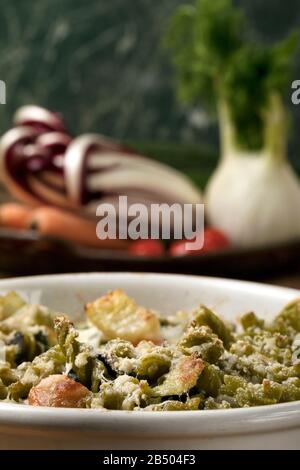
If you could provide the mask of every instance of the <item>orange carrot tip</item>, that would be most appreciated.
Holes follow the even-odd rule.
[[[32,210],[31,208],[22,204],[11,202],[7,203],[0,204],[0,225],[3,227],[17,229],[26,229],[31,216]]]

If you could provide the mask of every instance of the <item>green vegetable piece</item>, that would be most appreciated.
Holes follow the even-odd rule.
[[[8,391],[6,386],[3,383],[0,377],[0,400],[2,400],[6,399]]]
[[[281,383],[291,377],[295,376],[295,366],[287,367],[280,363],[275,360],[269,358],[263,354],[255,353],[247,357],[239,357],[234,367],[237,372],[245,378],[256,382],[262,382],[263,378]]]
[[[145,379],[151,382],[155,381],[169,370],[172,356],[170,350],[166,347],[159,347],[148,341],[143,341],[135,348],[131,343],[123,340],[112,340],[99,348],[99,354],[104,363],[108,365],[110,369],[118,374],[128,374],[137,376],[140,379]]]
[[[242,326],[245,331],[251,328],[256,328],[263,329],[264,327],[264,320],[260,320],[253,312],[250,312],[243,315],[240,320]]]
[[[204,406],[204,410],[211,410],[224,409],[228,409],[232,408],[232,405],[226,400],[217,401],[217,400],[211,397],[210,397],[205,401]]]
[[[286,306],[270,325],[270,330],[273,332],[280,332],[281,334],[292,335],[300,332],[300,300],[298,299],[291,303]]]
[[[220,388],[222,384],[222,378],[223,374],[221,370],[217,366],[205,363],[205,367],[202,372],[198,380],[197,387],[200,391],[204,392],[206,396],[218,397],[219,392]]]
[[[78,342],[78,332],[70,321],[65,317],[57,317],[55,320],[55,330],[57,334],[57,339],[66,359],[66,363],[70,370],[75,374],[79,381],[81,383],[92,390],[94,392],[98,391],[99,385],[107,374],[106,368],[102,361],[98,358],[96,353],[91,346]]]
[[[248,383],[246,387],[238,389],[235,395],[235,399],[239,407],[244,407],[259,406],[268,405],[272,405],[278,403],[278,389],[271,389],[268,384],[266,387],[262,384],[256,384]]]
[[[280,400],[282,403],[287,402],[297,401],[300,400],[300,379],[297,377],[293,378],[291,378],[286,381],[282,384],[280,385],[281,389],[281,400]]]
[[[169,355],[164,352],[164,348],[156,348],[157,350],[147,354],[142,355],[138,360],[136,369],[136,373],[139,378],[142,378],[152,382],[156,380],[160,377],[168,372],[170,368],[171,364],[171,359]]]
[[[199,310],[194,314],[193,319],[193,324],[197,324],[199,326],[208,326],[222,341],[225,347],[228,348],[233,339],[232,332],[230,326],[223,321],[211,310],[203,306],[201,306]]]
[[[8,389],[10,398],[16,401],[26,398],[31,388],[35,386],[44,378],[54,374],[62,374],[65,368],[65,357],[59,346],[57,345],[47,351],[34,359],[31,363],[23,363],[17,368],[16,372],[21,378],[10,385]]]
[[[26,333],[29,327],[40,326],[44,326],[49,328],[50,330],[53,329],[55,316],[54,312],[43,306],[26,304],[24,306],[17,310],[14,314],[9,316],[0,322],[0,331],[8,334],[14,331],[20,331]]]
[[[17,381],[18,381],[19,377],[17,372],[15,371],[17,370],[12,369],[10,364],[8,362],[4,362],[0,361],[0,379],[5,386],[7,386]]]
[[[231,397],[234,397],[238,389],[247,387],[247,381],[241,377],[239,376],[233,376],[225,375],[223,381],[224,379],[224,384],[221,386],[220,390],[220,394],[223,395],[227,395]]]
[[[179,401],[173,400],[168,400],[161,403],[160,404],[150,405],[145,408],[144,407],[144,411],[190,411],[197,410],[201,407],[200,406],[203,401],[203,396],[192,396],[194,397],[188,399],[185,403]]]
[[[251,343],[249,342],[244,338],[242,340],[238,340],[235,342],[233,342],[230,348],[230,353],[234,354],[241,357],[244,356],[248,356],[254,353],[255,349]]]
[[[104,383],[100,386],[97,402],[98,407],[102,406],[107,409],[118,410],[132,410],[137,407],[145,407],[148,403],[151,391],[150,387],[146,381],[141,381],[125,374],[118,377],[113,381]]]
[[[102,361],[114,372],[118,374],[130,373],[134,372],[136,363],[135,358],[135,351],[134,347],[131,342],[123,340],[118,339],[114,339],[101,346],[99,349],[99,356]]]
[[[202,359],[207,362],[211,363],[215,363],[220,358],[224,351],[223,343],[212,331],[209,327],[205,326],[197,326],[196,322],[193,322],[191,326],[187,329],[181,338],[177,346],[184,354],[195,354]]]
[[[162,377],[162,383],[152,389],[152,396],[156,397],[179,396],[183,395],[189,392],[192,388],[196,386],[198,380],[205,366],[202,360],[194,354],[190,356],[184,356],[174,359],[169,373]]]
[[[289,380],[282,384],[277,383],[273,381],[265,379],[261,384],[256,384],[256,385],[249,383],[237,389],[235,398],[239,406],[258,406],[274,404],[284,402],[299,400],[300,398],[300,388],[298,387],[299,383],[292,382],[294,380]]]
[[[90,389],[93,393],[97,393],[99,390],[101,384],[105,381],[108,374],[107,375],[107,370],[105,366],[101,360],[95,359],[93,364],[91,378],[91,382]]]
[[[289,337],[276,332],[272,333],[271,332],[251,327],[241,334],[235,342],[231,344],[230,352],[240,357],[247,356],[258,353],[264,356],[264,357],[288,366],[293,362],[293,351],[291,345],[292,341]]]
[[[41,330],[36,333],[26,332],[28,333],[18,331],[11,333],[7,339],[6,354],[6,359],[14,368],[22,362],[31,361],[37,356],[43,353],[49,348],[48,341],[47,333]]]

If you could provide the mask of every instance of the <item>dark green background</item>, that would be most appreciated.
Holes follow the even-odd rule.
[[[185,171],[202,184],[214,166],[217,158],[217,127],[201,110],[179,104],[176,99],[174,89],[174,78],[168,57],[160,45],[167,22],[176,5],[186,3],[180,0],[0,0],[0,78],[7,83],[7,104],[0,107],[0,131],[9,128],[14,110],[22,104],[35,103],[62,111],[73,133],[96,131],[139,144],[139,148]],[[298,28],[300,24],[300,0],[240,0],[236,2],[246,8],[254,36],[264,41],[271,41],[283,37],[290,28]],[[300,107],[291,106],[293,117],[293,127],[290,140],[290,156],[296,167],[300,170],[300,140],[297,135],[300,124]],[[294,79],[300,78],[300,53],[295,63]]]

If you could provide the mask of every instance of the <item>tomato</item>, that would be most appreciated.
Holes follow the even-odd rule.
[[[189,250],[186,245],[187,243],[191,243],[191,241],[181,240],[173,242],[170,248],[169,253],[173,256],[178,256],[195,255],[226,248],[230,246],[229,240],[227,238],[222,232],[216,229],[212,228],[206,228],[204,232],[204,245],[202,249],[198,250]]]
[[[148,239],[146,240],[137,240],[133,242],[132,243],[129,248],[129,252],[138,256],[158,256],[163,255],[165,251],[164,245],[160,240],[156,240]]]
[[[214,250],[227,248],[231,245],[227,237],[219,230],[212,228],[206,228],[204,232],[204,241],[203,252],[213,251]]]
[[[186,240],[179,240],[172,243],[169,250],[169,254],[172,256],[177,256],[177,257],[189,255],[198,254],[200,253],[200,251],[192,250],[194,251],[188,250],[186,246],[187,242]]]

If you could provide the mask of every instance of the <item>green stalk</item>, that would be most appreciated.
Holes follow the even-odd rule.
[[[230,115],[229,107],[225,100],[219,100],[218,107],[219,127],[220,131],[221,157],[222,162],[234,159],[234,158],[249,157],[255,158],[260,157],[266,158],[272,162],[280,163],[287,160],[287,137],[288,131],[287,120],[287,114],[282,99],[279,94],[273,93],[270,98],[268,110],[265,112],[264,123],[264,146],[261,150],[255,151],[251,149],[247,150],[238,144],[237,133],[233,122]]]
[[[264,153],[264,149],[257,151],[250,149],[246,149],[240,145],[239,146],[236,129],[231,117],[229,107],[225,100],[219,100],[218,105],[218,110],[219,130],[220,136],[221,158],[221,162],[236,159],[234,158],[251,157],[256,158],[262,156]]]
[[[226,101],[220,99],[218,105],[219,129],[220,137],[221,157],[222,161],[228,160],[233,158],[236,153],[236,147],[237,147],[235,134],[236,134],[230,115],[230,113]]]
[[[269,108],[265,115],[265,131],[264,135],[266,156],[273,163],[275,162],[280,163],[287,160],[288,122],[288,117],[281,97],[279,94],[273,93],[270,99],[270,103]]]

